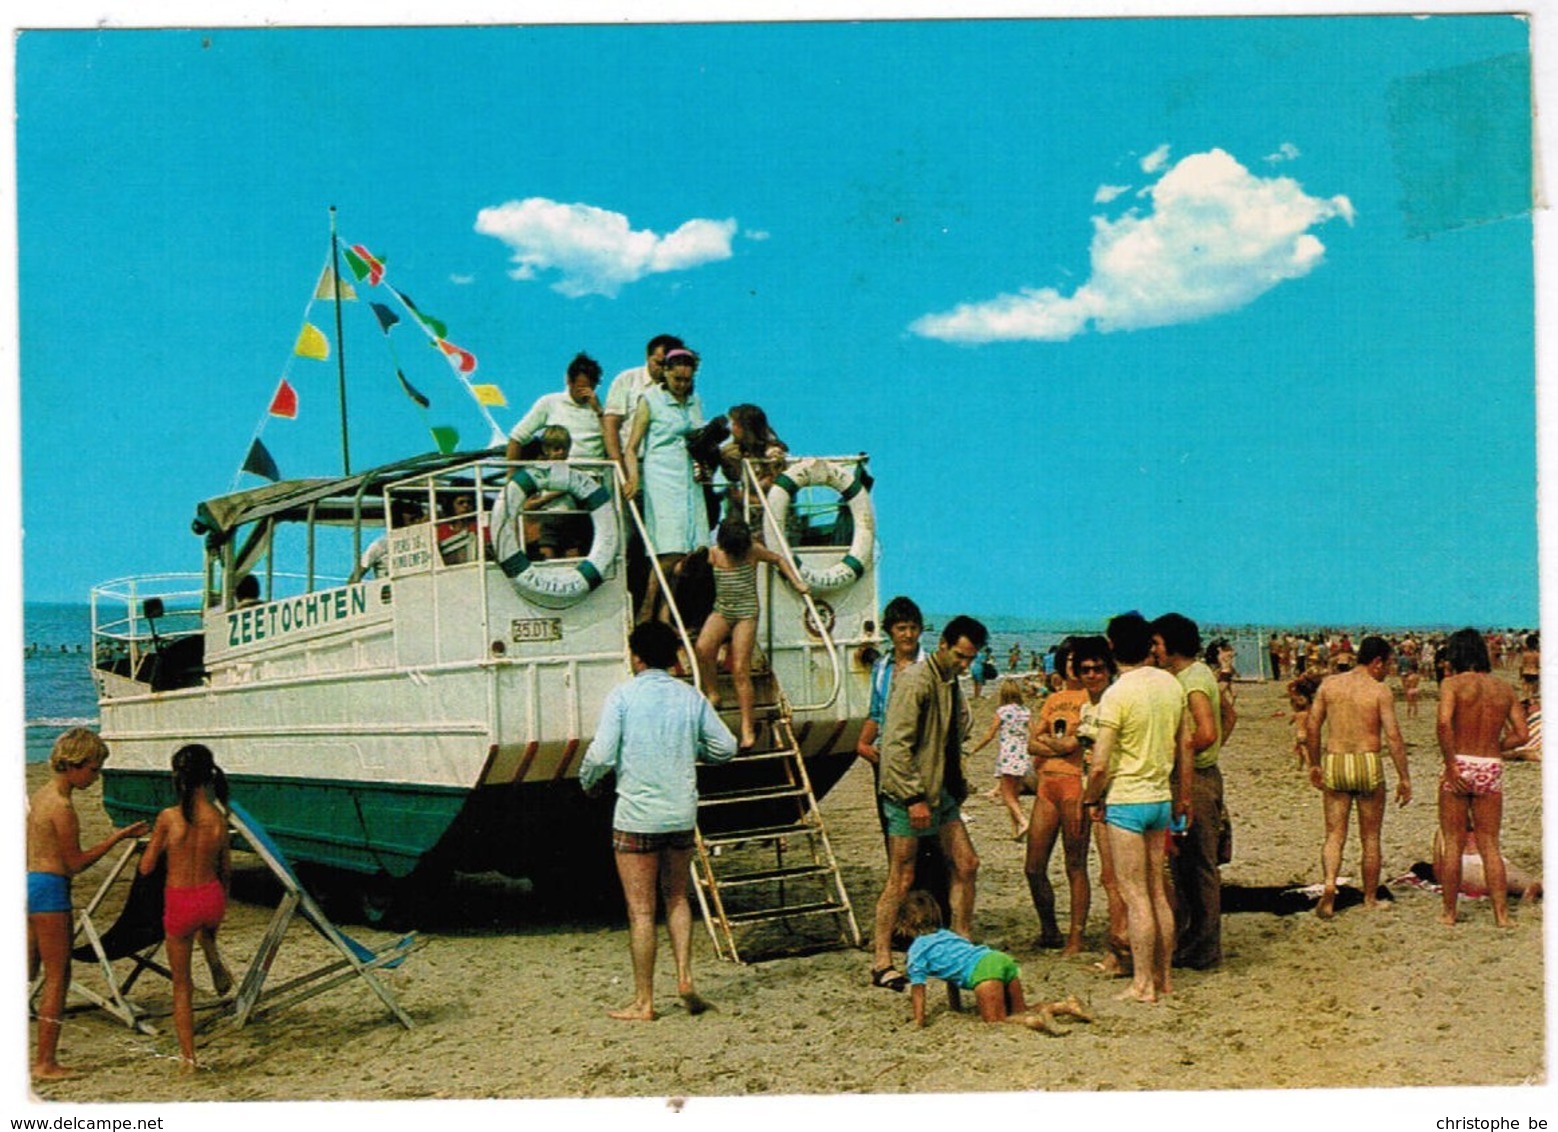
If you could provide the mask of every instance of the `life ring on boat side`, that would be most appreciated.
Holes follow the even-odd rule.
[[[561,463],[520,467],[495,500],[491,513],[493,550],[496,562],[522,598],[542,607],[560,609],[574,605],[600,585],[617,552],[618,532],[609,489],[588,476]],[[570,567],[532,563],[525,553],[524,530],[524,501],[540,491],[567,491],[582,509],[590,513],[593,527],[593,541],[585,559],[568,560]]]
[[[800,488],[808,486],[828,486],[838,491],[853,520],[853,534],[849,549],[840,561],[826,568],[811,567],[804,559],[798,559],[798,572],[813,590],[825,592],[844,588],[863,576],[871,562],[875,538],[874,510],[860,464],[849,468],[836,462],[813,458],[804,458],[791,464],[775,478],[767,497],[768,510],[774,523],[783,531],[788,510]]]

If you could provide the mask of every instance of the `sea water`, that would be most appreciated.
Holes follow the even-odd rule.
[[[47,603],[29,602],[24,604],[22,633],[25,722],[25,762],[46,762],[53,742],[59,732],[74,725],[97,727],[98,717],[95,688],[90,673],[91,651],[91,607],[85,603]]]

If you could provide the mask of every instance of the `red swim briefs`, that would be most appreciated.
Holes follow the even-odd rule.
[[[226,894],[220,881],[214,880],[205,884],[191,887],[169,887],[165,888],[163,924],[166,936],[178,938],[191,936],[201,929],[214,930],[219,926],[225,914]]]

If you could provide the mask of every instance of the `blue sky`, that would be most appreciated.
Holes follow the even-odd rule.
[[[385,258],[388,280],[441,321],[509,401],[496,418],[506,428],[586,349],[611,373],[639,362],[650,334],[676,332],[704,355],[698,389],[711,412],[755,400],[797,453],[870,452],[880,526],[882,596],[908,591],[928,609],[1092,621],[1124,608],[1182,609],[1205,621],[1521,625],[1537,622],[1534,284],[1523,88],[1530,29],[1516,18],[1442,17],[1073,20],[536,27],[28,31],[15,43],[22,515],[26,598],[82,601],[92,583],[137,573],[199,569],[194,503],[227,490],[282,374],[299,393],[299,419],[267,422],[263,437],[286,475],[339,470],[334,364],[291,358],[338,206],[341,236]],[[431,425],[450,425],[479,447],[490,430],[446,363],[403,325],[391,337],[406,377],[434,403],[424,413],[404,395],[364,302],[345,307],[354,467],[429,449]]]

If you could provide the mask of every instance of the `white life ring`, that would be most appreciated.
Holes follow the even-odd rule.
[[[840,561],[826,568],[811,567],[803,557],[797,559],[799,573],[813,591],[827,592],[844,588],[862,577],[871,563],[875,539],[874,510],[860,464],[849,466],[816,458],[804,458],[794,462],[776,476],[767,496],[768,513],[779,530],[783,530],[788,509],[800,488],[808,486],[828,486],[838,491],[843,502],[848,505],[853,521],[853,536],[849,549]]]
[[[492,540],[495,560],[521,597],[539,606],[555,609],[571,607],[600,585],[617,552],[618,534],[609,488],[564,463],[520,466],[494,502],[491,514]],[[592,514],[593,540],[586,558],[568,561],[569,567],[533,564],[525,554],[524,503],[529,496],[545,491],[568,491],[582,509]]]

